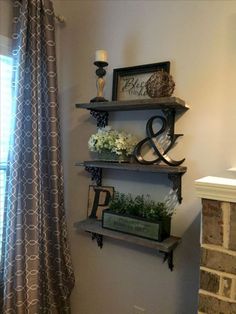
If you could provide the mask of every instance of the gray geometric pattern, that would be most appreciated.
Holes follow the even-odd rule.
[[[4,212],[4,221],[2,255],[0,271],[0,312],[6,314],[43,314],[70,313],[69,297],[74,284],[74,277],[68,244],[64,205],[64,196],[59,125],[59,113],[57,93],[56,57],[55,52],[55,32],[53,7],[50,0],[21,0],[14,2],[14,20],[13,45],[15,88],[16,92],[15,113],[15,122],[7,171],[7,193]]]

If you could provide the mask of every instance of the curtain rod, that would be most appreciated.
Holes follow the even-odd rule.
[[[60,23],[64,24],[66,21],[65,17],[62,15],[54,14],[55,19]]]
[[[66,21],[65,17],[62,15],[54,13],[54,17],[59,23],[64,24]],[[45,7],[44,0],[42,0],[42,4],[45,11],[49,10]]]

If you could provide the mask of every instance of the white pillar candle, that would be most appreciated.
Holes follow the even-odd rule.
[[[103,50],[97,50],[95,53],[95,61],[98,61],[107,62],[108,58],[108,56],[107,51]]]

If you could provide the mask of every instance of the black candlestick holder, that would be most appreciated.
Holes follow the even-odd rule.
[[[103,93],[105,84],[105,80],[104,77],[106,73],[106,69],[105,71],[104,67],[108,66],[108,63],[104,61],[95,61],[94,63],[98,68],[96,71],[96,75],[98,76],[96,84],[97,88],[97,96],[89,101],[92,102],[106,102],[109,100],[107,100],[103,97]]]

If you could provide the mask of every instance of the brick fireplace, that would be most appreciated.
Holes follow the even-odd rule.
[[[199,293],[198,314],[236,314],[236,180],[216,177],[206,177],[195,181],[197,195],[202,198],[202,213],[201,236],[201,250],[200,273],[200,284]]]

